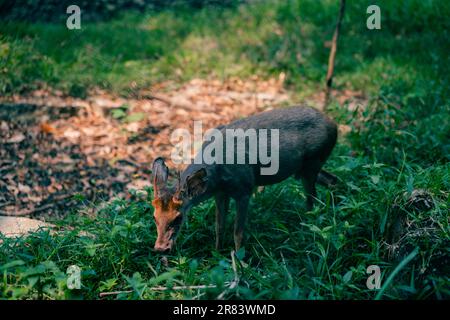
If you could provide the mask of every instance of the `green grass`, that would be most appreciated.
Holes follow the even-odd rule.
[[[336,18],[337,1],[308,1],[261,1],[251,5],[242,5],[235,8],[208,8],[196,11],[168,10],[144,14],[128,13],[111,21],[96,23],[83,22],[81,30],[70,31],[62,24],[36,24],[2,21],[0,37],[0,94],[10,94],[48,85],[74,95],[84,95],[89,88],[100,87],[122,94],[168,79],[183,81],[196,76],[204,77],[212,74],[216,77],[261,75],[268,76],[286,72],[287,84],[303,94],[313,92],[322,87],[329,51],[323,44],[331,39]],[[449,22],[445,17],[450,11],[450,5],[444,1],[429,1],[409,0],[406,5],[389,1],[376,1],[382,9],[382,30],[369,31],[365,25],[367,15],[365,11],[371,1],[355,1],[348,4],[343,26],[336,68],[336,86],[350,86],[373,94],[383,84],[396,82],[400,78],[412,86],[416,78],[435,82],[443,91],[448,90],[449,58]]]
[[[339,177],[340,182],[334,190],[319,189],[320,202],[313,211],[306,213],[302,186],[292,178],[253,196],[244,249],[236,257],[239,286],[225,293],[225,298],[348,299],[437,299],[450,297],[449,271],[450,241],[449,232],[450,149],[449,56],[449,3],[444,1],[411,1],[376,1],[382,9],[382,30],[368,31],[365,27],[367,1],[349,1],[337,55],[335,86],[363,91],[370,98],[367,107],[353,112],[333,101],[328,112],[338,123],[352,126],[352,133],[341,139],[325,167]],[[49,86],[73,95],[85,95],[90,88],[100,87],[125,95],[156,82],[171,79],[180,83],[193,77],[216,77],[261,75],[271,77],[285,71],[289,90],[298,92],[299,99],[323,88],[328,52],[323,43],[331,39],[337,11],[337,1],[263,1],[228,9],[209,8],[193,12],[169,10],[145,15],[130,13],[109,22],[84,24],[81,32],[68,31],[61,25],[2,22],[0,37],[0,93],[6,95]],[[118,199],[96,206],[96,216],[73,212],[57,224],[62,228],[58,233],[38,232],[27,238],[3,239],[0,252],[0,298],[97,298],[101,291],[133,290],[110,298],[139,299],[216,298],[235,277],[231,261],[233,207],[228,219],[226,250],[217,252],[214,248],[214,203],[210,200],[192,210],[179,238],[177,250],[169,257],[167,268],[151,249],[156,235],[150,202],[151,190],[128,200]],[[406,204],[406,199],[414,189],[424,189],[433,196],[434,208],[429,211],[415,210]],[[399,216],[406,220],[399,247],[393,254],[385,243]],[[68,290],[66,284],[66,268],[74,263],[82,269],[82,290]],[[382,272],[382,291],[367,289],[368,265],[379,265]],[[153,291],[153,286],[200,285],[215,284],[214,289]]]
[[[408,236],[401,249],[406,256],[416,247],[420,248],[418,257],[401,270],[381,298],[432,298],[449,296],[448,277],[448,265],[437,265],[449,252],[448,195],[441,190],[448,190],[449,168],[443,165],[428,169],[417,166],[400,169],[361,158],[349,158],[343,155],[347,148],[340,146],[329,165],[345,183],[332,192],[320,189],[321,202],[312,212],[305,212],[303,191],[298,182],[292,180],[270,187],[252,199],[252,208],[245,247],[238,262],[239,286],[227,293],[225,298],[352,299],[368,299],[376,297],[377,291],[366,288],[367,267],[373,264],[380,265],[385,281],[402,259],[390,259],[383,243],[384,229],[396,214],[392,208],[397,198],[407,191],[412,176],[414,187],[427,189],[435,195],[436,208],[429,212],[406,212],[414,227],[419,230],[432,219],[436,222],[427,238]],[[162,264],[160,255],[151,251],[156,234],[148,198],[144,196],[127,201],[118,198],[99,211],[94,219],[78,212],[57,223],[63,228],[71,226],[73,230],[59,231],[55,236],[43,231],[23,239],[3,239],[0,257],[3,280],[0,285],[3,298],[39,298],[52,299],[75,298],[97,298],[100,291],[133,290],[133,293],[121,294],[117,298],[132,299],[136,298],[157,299],[193,298],[202,293],[201,298],[216,298],[225,288],[225,283],[234,279],[229,250],[217,252],[214,248],[214,205],[209,201],[193,210],[180,236],[177,251],[168,257],[169,267]],[[82,290],[70,290],[66,288],[66,268],[74,264],[82,269]],[[155,292],[148,288],[155,286],[198,285],[217,284],[217,289]],[[227,249],[232,248],[232,214],[228,216]]]

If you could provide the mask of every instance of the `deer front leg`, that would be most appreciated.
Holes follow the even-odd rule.
[[[227,211],[228,213],[229,201],[229,197],[223,194],[219,194],[215,196],[216,212],[216,249],[219,250],[222,246],[223,240],[224,222]]]
[[[245,196],[238,199],[236,199],[236,215],[234,229],[234,238],[236,252],[241,247],[243,236],[248,209],[249,200],[249,196]]]

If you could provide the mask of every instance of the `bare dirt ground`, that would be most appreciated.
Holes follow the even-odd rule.
[[[150,165],[157,156],[165,156],[170,166],[174,166],[170,159],[174,146],[170,140],[171,133],[177,128],[185,128],[192,132],[194,120],[202,120],[204,130],[265,110],[292,103],[291,95],[283,88],[283,78],[265,80],[256,77],[246,80],[232,78],[222,81],[214,79],[194,79],[180,86],[172,82],[160,83],[147,92],[141,92],[133,98],[120,98],[101,91],[92,92],[87,99],[75,99],[50,90],[39,90],[28,95],[0,98],[0,215],[6,216],[49,217],[60,217],[88,202],[107,200],[115,196],[130,197],[130,189],[141,189],[150,185]],[[347,91],[332,93],[341,104],[350,99],[349,107],[361,100],[361,93]],[[324,97],[321,92],[306,102],[319,107]],[[349,129],[342,127],[343,132]],[[183,168],[175,165],[178,170]]]
[[[170,141],[170,135],[177,128],[192,128],[193,120],[203,120],[204,130],[254,113],[289,102],[289,96],[278,79],[262,80],[255,78],[244,81],[235,78],[224,81],[195,79],[179,87],[169,82],[156,85],[149,94],[143,93],[132,99],[117,98],[106,93],[97,91],[84,100],[65,97],[57,92],[37,91],[27,96],[17,96],[0,100],[0,215],[42,217],[63,215],[87,201],[106,200],[114,196],[129,196],[129,189],[141,189],[150,184],[150,166],[154,158],[161,155],[169,160],[173,146]]]

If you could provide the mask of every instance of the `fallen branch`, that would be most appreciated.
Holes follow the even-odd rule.
[[[174,107],[179,109],[183,109],[187,111],[191,111],[195,109],[195,105],[189,101],[177,101],[177,99],[173,99],[173,98],[150,94],[143,94],[139,95],[140,100],[141,99],[153,100],[157,100],[162,102],[166,104],[170,107]]]
[[[0,216],[11,216],[15,217],[30,216],[35,213],[40,212],[44,210],[48,209],[54,206],[54,204],[46,204],[46,205],[36,208],[38,209],[20,211],[18,212],[12,213],[0,210]]]
[[[125,294],[131,293],[134,291],[132,290],[129,290],[125,291],[117,291],[107,292],[103,292],[99,293],[99,297],[102,297],[114,295]]]
[[[11,204],[13,203],[11,202],[4,202],[6,203],[1,203],[0,206],[0,208],[6,206],[10,205]]]
[[[232,267],[234,275],[234,279],[229,285],[227,289],[220,294],[217,298],[218,300],[222,300],[227,293],[231,290],[235,288],[239,283],[239,278],[237,272],[235,256],[235,250],[231,251]]]
[[[0,168],[0,172],[12,170],[16,168],[17,167],[13,164],[11,165],[3,166]]]
[[[169,105],[171,105],[172,104],[170,100],[170,98],[166,98],[158,95],[153,94],[141,93],[142,94],[137,94],[134,96],[138,99],[155,100],[157,100]]]
[[[151,287],[147,290],[157,291],[178,290],[191,290],[206,289],[217,288],[217,285],[202,285],[180,286],[167,287],[161,286]],[[236,287],[239,283],[239,277],[237,273],[236,263],[235,256],[235,252],[231,250],[232,267],[234,275],[234,280],[229,283],[227,289],[220,294],[217,298],[219,300],[223,299],[224,295]],[[103,292],[99,293],[99,297],[102,297],[123,294],[128,294],[133,292],[133,290],[124,290],[126,291],[121,291]]]
[[[39,207],[35,209],[26,210],[13,213],[8,212],[1,210],[0,211],[0,216],[8,216],[17,217],[30,216],[34,214],[51,208],[61,201],[71,197],[73,196],[69,194],[70,195],[64,195],[57,197],[55,196],[54,202]]]
[[[215,288],[218,286],[214,285],[194,285],[190,286],[182,286],[166,287],[160,286],[147,288],[150,290],[155,291],[180,290],[189,290],[204,289]],[[134,291],[132,290],[127,290],[125,291],[102,292],[98,294],[101,297],[114,295],[131,293]]]

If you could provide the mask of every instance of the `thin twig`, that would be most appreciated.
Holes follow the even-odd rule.
[[[131,293],[134,291],[132,290],[129,290],[125,291],[117,291],[107,292],[103,292],[99,293],[99,297],[109,296],[114,295],[124,294]]]
[[[218,300],[222,300],[227,293],[231,290],[235,288],[239,283],[239,277],[237,273],[236,263],[235,256],[235,250],[231,251],[232,267],[234,275],[234,280],[229,284],[228,288],[221,293],[217,298]]]
[[[67,194],[69,195],[55,196],[55,199],[54,197],[55,202],[47,204],[31,210],[26,210],[13,213],[8,212],[1,210],[0,211],[0,216],[8,216],[17,217],[30,216],[39,212],[49,209],[53,207],[58,203],[68,198],[72,197],[72,194]]]
[[[341,0],[340,5],[340,9],[338,19],[332,40],[332,44],[328,63],[328,67],[326,79],[326,93],[324,105],[324,110],[325,112],[329,102],[332,84],[333,76],[337,46],[337,41],[338,41],[341,24],[343,18],[345,7],[345,0]]]
[[[18,212],[12,213],[0,210],[0,216],[9,216],[16,217],[29,216],[33,214],[50,208],[54,206],[54,205],[52,202],[51,204],[47,204],[43,206],[36,208],[38,209],[20,211]]]
[[[166,287],[162,286],[152,287],[148,288],[148,290],[156,291],[179,290],[188,290],[207,289],[216,288],[218,287],[212,284],[210,285],[200,285],[182,286]],[[235,255],[234,249],[232,252],[231,250],[232,267],[234,275],[234,280],[228,284],[228,288],[217,297],[217,299],[222,300],[226,293],[227,293],[238,285],[240,280],[237,271]],[[134,290],[124,290],[126,291],[121,291],[103,292],[99,293],[99,297],[103,297],[107,296],[132,293]]]
[[[5,171],[7,171],[15,169],[17,167],[13,164],[11,165],[7,165],[0,168],[0,172]]]
[[[0,206],[0,208],[6,206],[10,205],[11,204],[13,203],[11,202],[4,202],[6,203],[1,203]]]
[[[173,104],[172,103],[169,99],[158,95],[150,94],[143,94],[138,96],[138,98],[142,99],[153,100],[157,100],[169,105]]]
[[[191,290],[204,289],[215,288],[218,286],[214,285],[194,285],[190,286],[182,286],[166,287],[160,286],[147,288],[150,290],[155,291],[180,290]],[[113,295],[116,295],[124,293],[131,293],[134,291],[132,290],[127,290],[125,291],[102,292],[98,294],[101,297]]]

